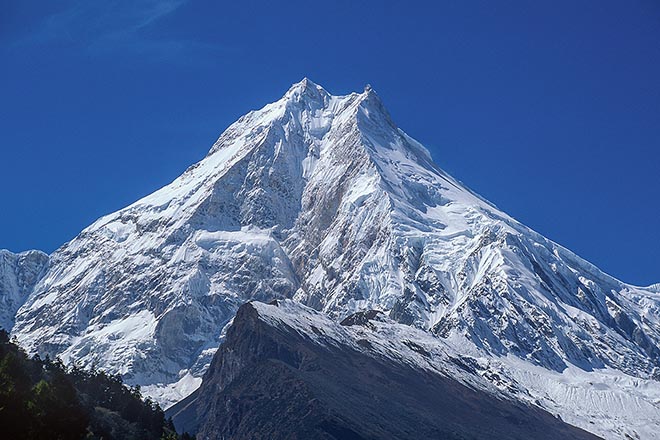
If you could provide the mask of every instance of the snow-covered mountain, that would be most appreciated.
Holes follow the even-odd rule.
[[[0,328],[8,331],[12,329],[16,312],[23,304],[31,293],[34,287],[43,275],[48,265],[48,255],[40,251],[33,250],[16,254],[4,249],[0,249]]]
[[[166,405],[192,392],[199,384],[230,320],[244,301],[292,298],[338,320],[359,310],[380,309],[396,322],[407,324],[448,340],[468,340],[479,352],[492,358],[514,358],[554,375],[567,371],[614,371],[644,381],[646,388],[656,390],[660,373],[660,296],[655,288],[632,287],[611,277],[577,256],[512,219],[435,166],[427,150],[395,125],[376,93],[368,86],[364,92],[335,97],[307,79],[295,85],[278,101],[242,117],[222,134],[206,157],[166,187],[117,212],[101,218],[51,255],[49,269],[17,314],[13,332],[30,351],[48,353],[89,366],[94,364],[121,374]]]

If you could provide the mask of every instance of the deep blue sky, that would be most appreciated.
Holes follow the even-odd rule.
[[[122,207],[168,183],[192,163],[202,158],[224,128],[244,113],[279,98],[291,84],[306,76],[337,95],[360,89],[371,82],[401,128],[428,146],[439,165],[518,219],[623,280],[640,285],[660,281],[660,3],[656,0],[527,1],[275,2],[190,0],[150,1],[45,1],[3,0],[0,13],[0,247],[18,251],[35,247],[51,252],[97,218]]]

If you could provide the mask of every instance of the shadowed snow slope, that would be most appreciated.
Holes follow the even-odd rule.
[[[196,389],[223,335],[222,331],[244,301],[292,298],[338,320],[359,310],[380,309],[398,323],[411,325],[445,339],[464,338],[489,357],[514,357],[557,374],[574,367],[586,371],[609,368],[643,380],[660,377],[660,296],[655,289],[630,286],[610,277],[577,256],[512,219],[437,168],[426,149],[396,127],[374,90],[335,97],[306,79],[292,87],[280,100],[242,117],[221,135],[207,156],[166,187],[117,212],[101,218],[52,255],[49,269],[18,313],[13,332],[30,351],[56,355],[88,365],[96,364],[119,374],[167,406]]]

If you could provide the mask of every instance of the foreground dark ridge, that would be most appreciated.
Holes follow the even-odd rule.
[[[594,439],[598,437],[567,424],[541,409],[497,397],[449,378],[371,353],[368,340],[357,341],[365,350],[358,350],[347,342],[338,345],[334,336],[335,329],[313,325],[313,338],[280,321],[278,306],[248,303],[240,308],[223,344],[216,354],[200,389],[188,398],[168,411],[178,429],[196,433],[198,439],[338,439],[355,440],[378,439],[521,439]],[[370,316],[365,314],[344,321],[343,325],[369,325]],[[295,319],[305,312],[299,305],[301,311]]]

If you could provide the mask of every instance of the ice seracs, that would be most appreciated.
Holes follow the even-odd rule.
[[[462,185],[435,165],[426,149],[396,126],[376,92],[368,86],[364,91],[336,97],[307,79],[291,87],[281,99],[242,117],[221,135],[206,156],[167,186],[121,210],[101,218],[52,255],[48,270],[17,314],[13,332],[31,352],[50,353],[88,366],[97,365],[119,373],[167,406],[190,392],[206,369],[226,327],[240,305],[249,300],[292,298],[338,320],[360,310],[381,309],[392,319],[449,340],[460,338],[493,359],[511,356],[559,375],[575,367],[585,371],[611,369],[641,380],[657,379],[660,369],[660,299],[656,288],[634,287],[610,277],[571,252],[522,225]]]

